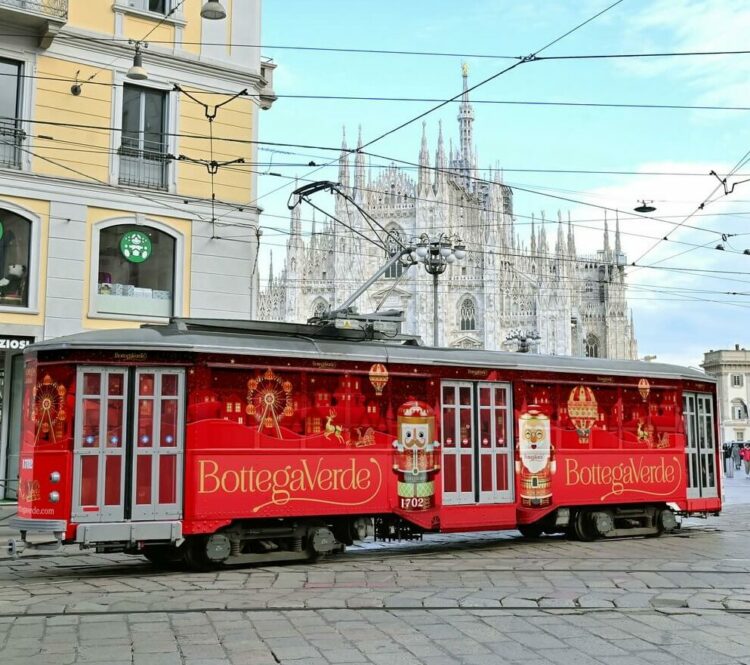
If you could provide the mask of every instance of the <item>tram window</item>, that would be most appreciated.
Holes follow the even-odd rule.
[[[96,311],[101,314],[111,314],[166,317],[173,314],[173,305],[176,241],[171,235],[149,226],[123,224],[104,228],[99,233],[98,287],[96,297]]]
[[[27,285],[30,267],[31,222],[5,210],[0,209],[0,307],[28,307],[28,292]]]

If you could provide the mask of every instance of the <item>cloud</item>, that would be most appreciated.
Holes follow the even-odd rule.
[[[712,168],[730,169],[727,165],[710,165],[702,163],[657,162],[640,165],[641,174],[624,178],[615,186],[594,189],[577,198],[622,210],[619,216],[623,249],[629,261],[653,268],[627,268],[629,304],[634,313],[640,355],[656,354],[660,361],[697,366],[704,352],[712,348],[726,348],[746,337],[746,324],[750,297],[736,293],[750,293],[750,258],[740,253],[750,245],[750,235],[730,235],[746,233],[747,215],[734,212],[747,209],[747,204],[731,196],[721,197],[690,218],[679,229],[675,225],[686,218],[719,184],[715,179],[690,176],[665,176],[647,175],[656,172],[681,173],[707,173]],[[581,206],[570,211],[573,221],[581,220],[575,228],[578,253],[593,252],[602,247],[603,221],[595,209]],[[631,213],[636,202],[644,197],[653,199],[657,209],[648,221]],[[614,245],[614,218],[609,214],[610,243]],[[718,251],[713,248],[722,241],[728,251]],[[723,242],[721,232],[729,237]],[[705,245],[704,250],[693,245]]]
[[[630,16],[623,33],[623,49],[636,52],[653,52],[676,51],[680,52],[742,50],[747,49],[747,36],[750,32],[750,6],[737,3],[708,0],[660,0],[648,3],[647,8]],[[632,75],[651,78],[670,75],[688,89],[693,91],[695,103],[706,105],[747,105],[750,99],[746,82],[750,74],[750,55],[731,56],[705,56],[618,61],[617,66]]]

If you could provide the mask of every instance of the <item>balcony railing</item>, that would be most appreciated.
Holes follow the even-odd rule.
[[[119,150],[119,183],[123,184],[152,189],[167,189],[167,166],[172,157],[164,152],[161,145],[143,149],[122,145]]]
[[[0,0],[0,7],[6,7],[37,13],[52,18],[63,20],[67,20],[68,8],[68,0]]]
[[[24,131],[18,127],[16,121],[0,120],[0,167],[13,168],[21,168],[21,147],[26,135]]]

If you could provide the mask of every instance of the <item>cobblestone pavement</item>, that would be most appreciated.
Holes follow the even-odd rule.
[[[730,505],[720,517],[690,521],[675,535],[654,539],[626,539],[581,543],[556,537],[527,542],[515,532],[432,537],[419,544],[371,545],[314,564],[225,569],[211,574],[159,571],[139,557],[83,553],[71,548],[52,554],[26,555],[18,560],[0,559],[0,664],[5,665],[88,663],[161,665],[278,664],[311,665],[361,663],[390,665],[463,663],[483,665],[496,663],[606,665],[645,663],[750,663],[750,532],[746,505]]]

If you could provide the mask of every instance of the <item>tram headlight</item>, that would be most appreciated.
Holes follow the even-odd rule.
[[[53,483],[59,483],[61,479],[61,474],[56,471],[52,471],[50,475],[50,481]]]
[[[60,493],[56,491],[51,491],[49,495],[49,499],[51,503],[58,503],[60,499]]]

